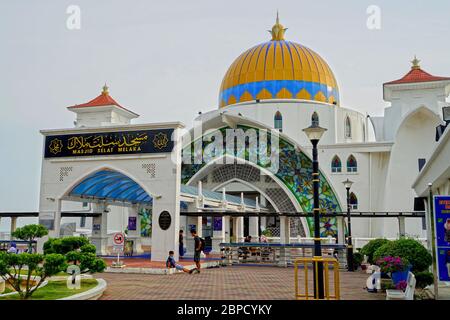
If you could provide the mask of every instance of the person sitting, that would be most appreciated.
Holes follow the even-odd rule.
[[[169,256],[167,259],[166,263],[166,267],[170,269],[170,268],[174,268],[177,270],[192,274],[191,273],[196,269],[189,270],[185,268],[181,265],[176,263],[176,262],[173,256],[174,255],[174,251],[169,251]]]
[[[6,252],[11,253],[15,254],[18,253],[17,246],[16,248],[16,243],[12,242],[10,247],[8,251]]]

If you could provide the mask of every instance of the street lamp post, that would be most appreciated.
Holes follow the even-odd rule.
[[[353,254],[352,238],[351,227],[351,212],[350,193],[350,189],[353,183],[354,182],[350,181],[347,177],[347,180],[343,182],[347,192],[347,222],[348,228],[347,249],[347,265],[348,271],[352,272],[354,271]]]
[[[313,174],[312,172],[313,180],[313,203],[314,225],[314,257],[322,257],[320,230],[320,218],[319,195],[319,172],[318,153],[317,146],[320,139],[327,129],[320,127],[317,114],[314,112],[312,119],[312,123],[310,127],[303,129],[308,138],[311,142],[313,147],[312,151],[313,159]],[[316,299],[324,299],[324,290],[323,267],[323,263],[317,261],[317,275],[315,271],[316,269],[314,264],[314,295]]]

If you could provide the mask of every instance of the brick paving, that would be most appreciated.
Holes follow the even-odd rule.
[[[294,299],[294,268],[267,267],[235,266],[228,267],[205,269],[199,274],[188,274],[182,273],[170,275],[122,274],[105,273],[100,276],[107,281],[108,287],[101,299],[106,300],[169,300],[173,299],[186,300],[196,299],[203,300],[290,300]],[[341,300],[385,300],[384,294],[377,294],[369,293],[363,288],[368,275],[361,272],[348,273],[344,271],[340,272],[341,283]]]

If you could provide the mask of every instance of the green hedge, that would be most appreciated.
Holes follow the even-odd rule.
[[[375,262],[379,259],[388,256],[396,256],[407,259],[412,266],[412,270],[411,271],[415,274],[423,271],[427,271],[429,267],[432,263],[432,256],[424,246],[419,242],[413,239],[403,238],[398,240],[388,242],[380,247],[375,251],[373,255],[373,259]]]
[[[375,264],[376,260],[374,262],[373,256],[376,250],[385,244],[390,242],[389,240],[380,238],[381,239],[375,239],[370,241],[364,246],[362,248],[360,252],[364,255],[368,257],[368,262],[371,264]]]

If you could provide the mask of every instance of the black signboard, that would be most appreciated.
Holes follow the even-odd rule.
[[[160,228],[163,230],[168,230],[171,224],[171,216],[169,212],[167,211],[162,211],[160,215],[158,220]]]
[[[160,129],[156,130],[149,130],[131,131],[113,132],[95,133],[46,136],[44,158],[73,157],[111,155],[142,154],[151,153],[163,153],[172,151],[174,144],[172,140],[172,134],[175,129]]]

